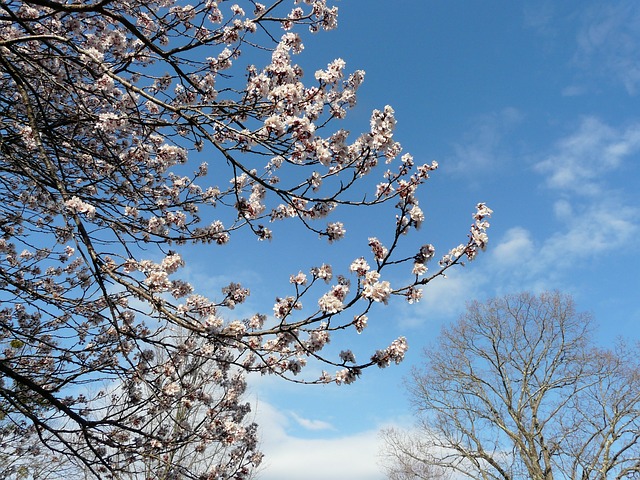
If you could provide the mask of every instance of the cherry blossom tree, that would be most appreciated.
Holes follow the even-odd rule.
[[[597,347],[591,342],[590,334],[593,327],[590,316],[577,312],[571,297],[554,292],[537,295],[526,293],[471,304],[457,323],[445,328],[435,345],[425,349],[426,361],[422,369],[415,370],[409,382],[410,395],[419,414],[415,432],[405,433],[392,429],[384,432],[386,465],[391,478],[457,478],[504,480],[526,478],[544,480],[562,479],[581,480],[631,479],[640,476],[640,368],[638,345],[621,343],[608,350]]]
[[[335,29],[338,9],[323,0],[252,2],[153,0],[0,0],[0,6],[0,344],[0,435],[21,440],[15,455],[47,451],[56,458],[70,458],[89,476],[104,478],[143,474],[155,463],[153,473],[164,478],[247,478],[260,459],[242,395],[246,371],[277,375],[304,383],[352,383],[364,368],[401,362],[408,345],[402,337],[359,361],[348,347],[334,357],[323,350],[332,337],[348,329],[363,331],[373,305],[400,297],[412,303],[420,300],[422,286],[486,247],[489,207],[478,203],[467,242],[450,250],[430,272],[426,266],[436,253],[432,244],[417,245],[410,254],[400,246],[405,235],[424,223],[416,192],[438,164],[417,165],[394,139],[395,113],[389,105],[372,113],[368,131],[354,137],[339,125],[355,102],[364,71],[347,72],[340,58],[306,78],[293,59],[303,51],[302,32]],[[305,272],[293,267],[289,291],[274,292],[274,308],[236,319],[231,311],[248,297],[250,289],[232,281],[216,295],[204,295],[182,275],[184,249],[194,244],[208,244],[212,251],[244,234],[266,242],[278,233],[278,223],[294,221],[333,244],[345,235],[346,225],[336,215],[349,208],[374,209],[387,202],[395,207],[386,229],[348,265],[332,266],[329,260]],[[183,461],[185,451],[199,452],[216,450],[215,465],[195,474]],[[301,371],[310,359],[326,366],[319,377],[303,379]],[[392,285],[390,272],[407,281]]]

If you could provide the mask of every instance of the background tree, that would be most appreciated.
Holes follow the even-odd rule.
[[[426,362],[422,369],[414,371],[409,382],[409,390],[414,405],[420,416],[418,434],[406,436],[392,430],[383,434],[392,451],[390,468],[394,469],[401,462],[439,468],[459,478],[511,480],[525,478],[539,480],[563,479],[582,480],[638,478],[640,474],[640,364],[637,346],[621,345],[612,350],[599,349],[590,343],[591,319],[587,314],[576,313],[571,297],[555,293],[544,293],[538,296],[525,293],[491,300],[486,303],[473,302],[457,323],[444,329],[436,343],[424,351]]]
[[[257,371],[309,382],[351,383],[365,367],[401,362],[407,347],[404,337],[358,361],[347,347],[336,357],[322,353],[332,334],[347,329],[362,331],[374,303],[387,303],[393,295],[415,302],[422,295],[418,287],[486,246],[489,208],[479,203],[468,241],[450,251],[428,276],[426,264],[435,255],[433,246],[416,244],[400,248],[401,237],[424,222],[415,192],[437,164],[416,165],[393,138],[394,113],[390,106],[372,113],[369,130],[356,138],[336,125],[354,104],[364,73],[344,74],[344,61],[337,59],[304,84],[302,70],[292,59],[304,49],[299,32],[334,29],[338,11],[324,0],[243,2],[151,0],[0,0],[0,346],[0,436],[19,436],[21,443],[81,462],[86,473],[101,478],[144,475],[145,459],[157,458],[163,470],[196,476],[177,461],[184,449],[224,446],[206,475],[212,478],[246,478],[257,463],[253,433],[242,426],[247,409],[240,399],[243,372]],[[184,265],[182,250],[196,243],[222,245],[246,231],[262,241],[273,238],[276,221],[292,219],[333,243],[345,235],[345,227],[334,211],[351,207],[373,208],[388,201],[395,205],[382,239],[369,238],[370,253],[362,252],[335,277],[328,260],[304,273],[294,267],[288,292],[274,292],[275,304],[242,319],[230,311],[248,297],[249,289],[233,281],[213,298],[202,296],[179,272]],[[205,378],[220,388],[221,398],[208,399],[204,385],[192,379],[205,364],[220,375]],[[324,363],[330,371],[308,380],[295,377],[310,358]],[[176,331],[188,330],[201,340],[175,341]],[[388,272],[395,270],[408,281],[391,287]],[[209,405],[204,417],[179,411]]]
[[[449,478],[449,471],[434,462],[425,462],[425,455],[431,450],[431,445],[424,445],[419,438],[419,432],[411,431],[403,431],[396,429],[388,429],[383,432],[382,438],[384,442],[380,450],[380,464],[385,471],[388,480],[439,480]]]

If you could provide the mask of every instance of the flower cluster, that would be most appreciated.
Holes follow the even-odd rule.
[[[65,206],[67,210],[73,213],[78,213],[86,215],[90,220],[94,217],[96,212],[96,208],[92,205],[88,203],[83,201],[76,196],[74,196],[70,200],[65,201]]]
[[[372,356],[371,361],[381,368],[389,366],[391,362],[398,364],[403,360],[408,347],[405,337],[400,337],[392,342],[390,346],[383,350],[379,350]]]
[[[479,203],[476,207],[476,213],[473,214],[474,222],[471,227],[469,237],[469,241],[467,245],[460,245],[454,248],[440,260],[441,267],[447,267],[453,264],[457,261],[465,254],[469,260],[473,260],[476,256],[478,251],[485,250],[488,240],[487,230],[491,224],[486,220],[494,212],[483,203]]]
[[[367,299],[379,302],[387,303],[392,291],[389,281],[380,281],[380,274],[376,271],[371,271],[366,274],[363,281],[364,287],[362,292],[362,296]]]
[[[353,368],[346,368],[335,373],[335,383],[339,385],[344,384],[349,384],[353,383],[357,379],[360,374],[360,370]]]
[[[434,257],[435,253],[435,248],[432,244],[428,244],[422,246],[419,251],[414,258],[414,263],[412,273],[418,276],[425,274],[427,272],[427,268],[426,263]]]
[[[328,314],[334,314],[340,312],[344,307],[343,303],[349,291],[348,286],[339,284],[334,286],[331,290],[323,295],[318,301],[318,305],[323,313]]]

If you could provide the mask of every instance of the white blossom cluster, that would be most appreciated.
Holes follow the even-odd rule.
[[[452,265],[454,263],[464,255],[472,261],[480,250],[485,250],[488,240],[488,236],[486,232],[490,225],[486,219],[494,212],[483,203],[479,203],[476,207],[476,212],[473,216],[474,222],[471,227],[471,232],[469,236],[469,242],[466,246],[462,244],[454,248],[440,260],[440,265],[444,267]]]
[[[398,364],[403,360],[408,347],[405,337],[400,337],[392,342],[390,346],[383,350],[379,350],[372,356],[372,361],[381,368],[389,366],[391,362]]]

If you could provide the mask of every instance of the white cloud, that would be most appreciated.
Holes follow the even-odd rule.
[[[555,281],[579,262],[622,251],[640,234],[640,209],[629,201],[630,192],[610,187],[607,175],[623,168],[633,167],[625,164],[632,156],[640,154],[640,124],[617,129],[607,125],[595,117],[583,118],[575,132],[558,141],[553,151],[534,169],[545,176],[543,181],[552,195],[560,195],[553,203],[553,212],[559,224],[555,231],[542,238],[540,233],[520,226],[509,229],[496,245],[492,246],[490,252],[491,261],[486,273],[494,278],[493,284],[499,282],[504,283],[515,277],[522,287],[536,290],[539,284],[551,289]],[[501,275],[508,270],[509,275]]]
[[[321,430],[335,430],[335,427],[331,423],[321,420],[304,418],[293,412],[291,412],[291,415],[298,424],[304,428],[308,430],[316,431]]]
[[[640,151],[640,124],[635,124],[623,129],[616,130],[594,117],[585,117],[581,121],[577,131],[557,143],[555,150],[536,166],[536,171],[546,175],[546,185],[553,188],[591,196],[601,194],[603,185],[603,174],[619,167],[626,158]]]
[[[631,162],[640,156],[640,123],[620,128],[609,126],[596,117],[585,117],[580,120],[575,130],[557,141],[554,147],[534,168],[551,199],[552,209],[541,224],[514,225],[498,237],[489,230],[490,241],[488,251],[479,257],[480,266],[472,265],[470,271],[461,269],[452,272],[448,279],[437,279],[426,288],[424,298],[417,310],[406,310],[405,325],[420,325],[435,320],[449,319],[461,312],[465,300],[525,289],[535,291],[553,288],[567,288],[565,282],[568,274],[581,264],[587,265],[591,260],[617,254],[627,248],[640,233],[640,209],[632,200],[637,197],[636,187],[618,183],[612,188],[611,176],[637,167]]]
[[[528,261],[532,258],[534,251],[534,242],[531,233],[527,230],[521,227],[515,227],[508,230],[505,234],[503,239],[494,247],[490,250],[493,261],[493,264],[499,267],[510,268]]]
[[[490,276],[486,273],[491,270],[491,265],[485,264],[480,267],[475,264],[481,260],[477,260],[465,267],[455,267],[447,271],[446,278],[437,277],[424,287],[424,295],[418,304],[410,305],[403,304],[400,308],[399,323],[402,327],[417,327],[428,324],[435,327],[448,320],[454,319],[464,311],[466,302],[475,298],[480,298],[490,282]]]
[[[562,91],[562,96],[578,96],[602,89],[603,84],[622,86],[630,96],[637,94],[640,83],[640,4],[635,0],[584,1],[573,7],[567,2],[557,2],[542,0],[523,7],[524,26],[533,30],[542,41],[542,47],[546,52],[557,48],[562,55],[567,47],[566,35],[573,35],[575,39],[570,59],[570,66],[575,69],[576,77]]]
[[[266,461],[266,467],[259,477],[262,480],[324,480],[328,479],[337,480],[382,480],[384,476],[377,464],[378,438],[378,432],[373,430],[354,435],[336,439],[309,440],[290,437],[277,445],[265,445]]]
[[[640,232],[638,221],[639,214],[638,209],[622,205],[618,202],[604,201],[591,204],[580,213],[574,216],[565,231],[558,232],[545,241],[542,250],[543,263],[547,265],[569,265],[576,260],[621,250],[631,242]]]
[[[554,203],[553,207],[555,216],[559,219],[564,220],[568,220],[572,217],[574,212],[573,208],[571,204],[568,200],[564,199],[560,199]]]
[[[383,480],[384,475],[377,464],[377,456],[379,441],[377,428],[352,434],[319,439],[300,438],[289,434],[287,429],[291,426],[290,416],[267,403],[260,401],[257,407],[256,420],[260,426],[261,436],[261,450],[266,454],[258,479],[263,480]],[[311,424],[318,424],[316,420]]]
[[[556,33],[553,27],[553,19],[556,7],[553,2],[547,1],[542,2],[536,2],[536,4],[523,4],[523,18],[525,27],[530,28],[537,32],[540,35],[544,37],[553,37]]]
[[[566,218],[565,228],[557,231],[546,238],[535,239],[530,231],[521,227],[515,227],[509,230],[497,245],[490,250],[491,261],[485,273],[500,280],[503,284],[513,278],[524,288],[537,290],[543,279],[548,289],[556,277],[568,268],[574,267],[576,263],[623,250],[640,233],[639,210],[613,202],[593,203],[575,213],[567,201],[561,201],[563,209],[574,213]],[[508,279],[499,273],[509,271]]]

